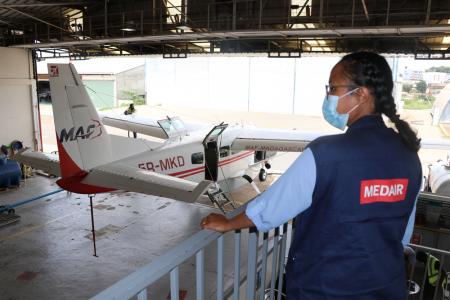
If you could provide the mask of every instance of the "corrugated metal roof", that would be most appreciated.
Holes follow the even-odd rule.
[[[55,19],[56,20],[60,19],[61,11],[63,15],[69,13],[74,9],[70,7],[62,4],[73,2],[75,6],[79,6],[80,1],[57,1],[47,1],[25,0],[0,0],[0,20],[7,22],[14,25],[20,25],[24,21],[28,22],[30,18],[19,12],[22,12],[40,18],[47,20]]]

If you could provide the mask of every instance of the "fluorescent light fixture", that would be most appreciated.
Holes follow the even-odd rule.
[[[181,24],[175,27],[178,28],[176,29],[187,31],[187,30],[191,30],[191,26],[190,28],[189,26],[185,24]]]
[[[23,30],[12,29],[10,32],[12,33],[10,34],[17,35],[22,35],[24,34]]]
[[[208,48],[210,47],[210,43],[208,42],[193,42],[194,45],[204,48]]]
[[[127,32],[134,32],[137,30],[134,28],[126,27],[119,30],[121,30]]]

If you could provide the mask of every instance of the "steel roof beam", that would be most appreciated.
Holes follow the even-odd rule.
[[[450,35],[450,25],[430,25],[428,26],[400,26],[378,27],[345,28],[329,29],[311,29],[277,30],[247,31],[217,32],[198,32],[179,34],[155,35],[127,37],[123,38],[112,38],[70,41],[51,43],[13,45],[10,47],[25,48],[44,48],[80,46],[90,46],[115,43],[121,44],[147,42],[152,43],[177,42],[193,42],[200,40],[214,41],[228,39],[247,39],[286,38],[296,37],[303,38],[333,38],[331,39],[358,37],[382,37],[397,36],[412,37],[418,35],[422,37],[433,35]]]
[[[23,12],[11,7],[5,7],[6,8],[10,10],[25,16],[35,20],[43,23],[50,26],[64,31],[69,33],[71,32],[63,28],[48,22],[39,18],[24,12]],[[3,7],[3,6],[0,5],[0,7]]]
[[[361,0],[363,7],[366,18],[368,22],[370,21],[367,7],[365,1],[366,0]]]
[[[68,6],[81,5],[85,5],[88,3],[86,2],[56,2],[54,3],[43,3],[23,4],[1,4],[0,7],[5,8],[15,8],[34,7],[40,7],[59,6]]]

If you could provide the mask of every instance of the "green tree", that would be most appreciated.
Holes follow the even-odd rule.
[[[450,67],[444,66],[440,66],[436,67],[432,67],[426,70],[426,72],[437,72],[450,73]]]
[[[427,83],[423,80],[419,81],[416,85],[416,87],[417,91],[421,93],[425,93],[427,88]]]
[[[410,93],[411,89],[412,91],[413,86],[414,85],[410,84],[404,83],[406,84],[403,84],[402,90],[403,92]]]

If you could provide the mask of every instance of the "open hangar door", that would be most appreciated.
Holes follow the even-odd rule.
[[[9,48],[0,47],[0,129],[0,145],[9,145],[12,141],[17,140],[21,141],[26,146],[38,150],[42,149],[40,131],[38,108],[36,89],[36,81],[34,77],[33,62],[31,51],[25,49]]]

